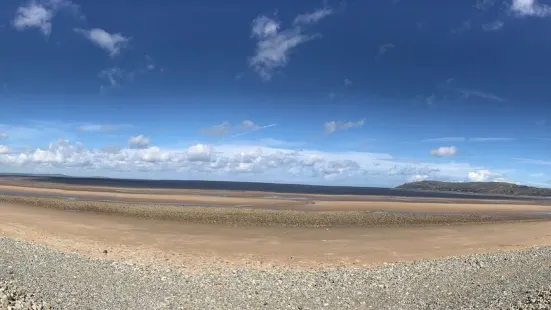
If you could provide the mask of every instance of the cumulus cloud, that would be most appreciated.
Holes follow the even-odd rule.
[[[285,67],[289,60],[289,53],[298,46],[320,36],[306,33],[305,26],[313,24],[319,21],[325,17],[332,14],[332,10],[325,8],[306,14],[298,15],[295,19],[292,27],[285,29],[281,29],[281,22],[263,15],[259,16],[253,20],[251,34],[253,38],[257,40],[255,55],[249,59],[249,66],[264,80],[270,80],[275,70]]]
[[[187,159],[192,162],[210,162],[212,161],[213,151],[211,147],[207,145],[201,144],[190,146],[186,153],[187,155]]]
[[[432,156],[439,157],[448,157],[455,156],[457,153],[457,148],[454,146],[449,146],[445,147],[440,147],[436,149],[431,150],[430,153]]]
[[[490,181],[499,182],[505,181],[504,180],[499,173],[492,172],[488,170],[478,170],[476,171],[472,171],[468,173],[468,180],[472,182],[486,182]]]
[[[409,179],[409,182],[417,182],[424,181],[429,179],[429,176],[427,175],[415,175]]]
[[[482,26],[482,30],[485,31],[496,31],[500,29],[504,26],[504,23],[502,21],[498,20],[492,22],[483,24]]]
[[[134,136],[130,138],[129,137],[128,143],[131,149],[143,149],[148,148],[150,141],[151,140],[143,135],[137,135],[139,136]]]
[[[543,17],[551,15],[551,7],[545,4],[541,4],[536,0],[513,0],[510,8],[512,12],[519,16],[530,16]]]
[[[130,40],[130,38],[126,37],[119,33],[109,33],[102,29],[98,28],[94,28],[89,30],[76,28],[75,27],[74,31],[82,35],[96,45],[101,48],[107,51],[111,57],[118,55],[123,48],[127,47]]]
[[[42,5],[34,3],[30,3],[27,7],[19,7],[16,14],[15,18],[13,21],[13,25],[16,29],[21,31],[31,27],[39,28],[45,36],[49,36],[51,32],[52,25],[51,21],[53,17],[53,11],[48,9]]]
[[[52,20],[57,12],[62,9],[67,9],[71,10],[78,15],[79,10],[78,6],[68,0],[44,0],[39,2],[31,1],[25,5],[18,8],[12,23],[14,28],[20,31],[30,28],[37,28],[46,36],[50,36],[52,29]]]
[[[149,140],[141,135],[129,141],[129,147],[87,148],[79,143],[72,143],[66,140],[57,140],[45,148],[22,150],[0,154],[0,165],[21,172],[46,171],[53,173],[88,175],[101,175],[115,177],[150,177],[153,172],[158,178],[179,179],[193,178],[204,179],[259,181],[290,181],[304,183],[366,185],[366,180],[379,180],[378,185],[392,186],[416,179],[447,180],[461,180],[497,178],[499,175],[482,167],[473,166],[466,163],[446,163],[414,162],[395,158],[387,154],[360,152],[323,152],[315,150],[294,150],[242,144],[219,144],[215,145],[197,144],[179,149],[167,149],[149,145]]]
[[[9,153],[10,149],[6,146],[2,145],[0,145],[0,154],[2,154]]]
[[[365,122],[365,120],[359,120],[361,121],[354,122],[350,121],[346,122],[338,121],[329,121],[324,124],[325,133],[326,135],[330,135],[334,133],[339,130],[347,130],[352,128],[356,128],[363,127]]]

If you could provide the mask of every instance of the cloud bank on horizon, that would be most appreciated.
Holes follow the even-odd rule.
[[[551,41],[547,40],[545,24],[551,25],[551,3],[541,0],[492,0],[427,2],[382,1],[355,3],[304,1],[299,6],[290,2],[268,3],[242,0],[244,9],[236,12],[228,2],[208,1],[200,5],[171,0],[162,5],[140,0],[133,6],[102,0],[84,6],[79,0],[38,0],[0,3],[0,38],[4,43],[0,53],[0,107],[0,172],[62,173],[71,175],[171,179],[229,180],[371,186],[394,186],[405,182],[425,180],[468,181],[503,181],[550,187],[551,134],[549,124],[551,95],[545,85],[551,77],[550,65]]]

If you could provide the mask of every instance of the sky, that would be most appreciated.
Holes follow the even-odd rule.
[[[0,4],[0,172],[39,173],[60,173],[75,176],[99,176],[125,178],[222,180],[389,187],[412,181],[429,180],[456,181],[501,181],[551,188],[551,1],[535,0],[362,0],[322,1],[122,0],[118,1],[48,0],[7,0]]]

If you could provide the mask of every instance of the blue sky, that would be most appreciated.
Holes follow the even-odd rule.
[[[551,74],[551,1],[512,0],[438,1],[375,0],[371,1],[162,1],[127,1],[11,0],[0,3],[0,169],[9,172],[31,172],[143,178],[237,180],[341,185],[392,186],[413,180],[504,181],[551,187],[551,112],[549,84]]]

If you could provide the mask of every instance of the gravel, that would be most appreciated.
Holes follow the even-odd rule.
[[[523,251],[458,257],[407,264],[390,264],[375,268],[345,268],[297,270],[275,267],[270,270],[214,268],[208,273],[172,270],[165,266],[137,266],[106,260],[93,260],[74,254],[66,254],[44,247],[0,237],[0,280],[7,284],[0,284],[8,293],[11,299],[25,301],[29,300],[46,301],[55,309],[551,309],[551,247],[536,248]],[[1,302],[0,309],[8,309]],[[14,302],[10,301],[12,308],[16,310]],[[23,305],[21,309],[32,309]]]

